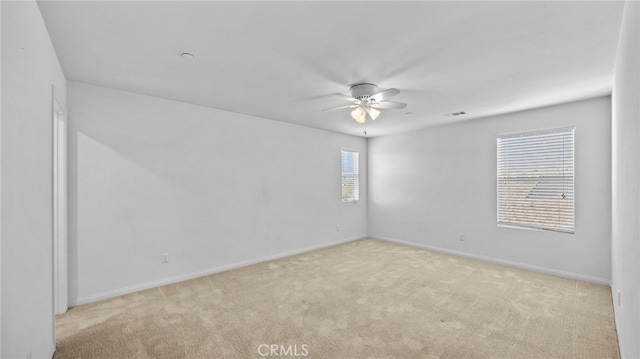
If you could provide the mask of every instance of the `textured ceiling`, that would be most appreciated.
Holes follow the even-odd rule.
[[[310,2],[100,1],[42,1],[39,5],[67,79],[282,121],[362,136],[365,127],[353,121],[346,111],[323,112],[322,109],[346,104],[341,99],[329,95],[335,92],[347,94],[351,84],[370,81],[383,89],[394,87],[402,92],[392,100],[409,103],[405,110],[385,110],[377,121],[366,124],[368,136],[391,134],[441,124],[608,94],[611,90],[613,68],[624,2],[522,2]],[[180,52],[192,52],[196,59],[184,60]],[[448,118],[445,114],[464,110],[466,115]]]

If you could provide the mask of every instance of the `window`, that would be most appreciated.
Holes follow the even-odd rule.
[[[359,154],[357,151],[347,150],[341,150],[341,172],[342,202],[354,202],[359,200]]]
[[[497,138],[497,160],[498,224],[551,230],[570,233],[574,233],[574,127],[505,135]]]

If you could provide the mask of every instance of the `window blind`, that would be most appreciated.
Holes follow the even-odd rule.
[[[341,182],[342,188],[342,201],[345,202],[359,201],[359,152],[350,150],[341,150],[341,166],[342,178]]]
[[[574,233],[574,127],[499,136],[497,140],[497,160],[498,224],[503,224]]]

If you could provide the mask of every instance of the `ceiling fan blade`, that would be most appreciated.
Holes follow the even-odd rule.
[[[361,102],[361,100],[354,98],[350,96],[339,93],[333,93],[332,95],[341,97],[342,98],[349,101],[353,102],[357,104],[360,104]]]
[[[381,102],[375,103],[370,105],[370,107],[378,109],[402,109],[406,107],[408,105],[405,103],[394,102],[388,101],[383,101],[385,102]]]
[[[321,110],[324,111],[330,111],[343,109],[350,108],[354,108],[359,106],[355,104],[350,104],[352,105],[347,105],[333,108],[325,109]]]
[[[394,88],[389,88],[391,89],[384,90],[372,95],[368,98],[372,99],[376,100],[374,101],[380,102],[397,95],[401,92],[400,91]]]

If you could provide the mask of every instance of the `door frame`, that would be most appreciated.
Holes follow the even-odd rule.
[[[66,109],[56,90],[52,85],[52,189],[53,199],[52,204],[53,226],[52,230],[53,244],[53,315],[60,314],[66,312],[68,308],[68,272],[67,233],[67,149],[68,138],[67,133],[67,122]]]

